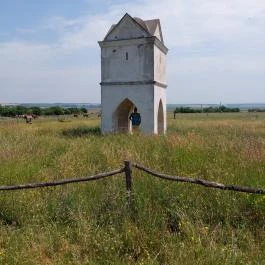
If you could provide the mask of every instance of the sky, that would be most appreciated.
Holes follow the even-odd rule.
[[[0,103],[30,103],[81,102],[100,103],[100,50],[97,41],[102,40],[112,24],[117,23],[126,12],[135,17],[139,17],[144,20],[159,18],[161,22],[165,45],[169,48],[167,59],[167,103],[185,104],[190,103],[200,104],[215,103],[260,103],[265,102],[265,0],[126,0],[44,0],[0,0]]]

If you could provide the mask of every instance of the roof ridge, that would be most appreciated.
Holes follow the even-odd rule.
[[[116,27],[122,22],[125,17],[129,17],[136,25],[137,26],[142,30],[148,34],[147,36],[154,36],[156,37],[163,43],[162,31],[161,30],[160,19],[158,18],[146,20],[144,20],[138,17],[133,17],[127,13],[125,13],[125,15],[120,19],[118,23],[112,25],[106,35],[104,39],[105,41],[107,38]],[[155,33],[158,26],[160,32],[159,34],[158,32],[159,36],[156,34]]]

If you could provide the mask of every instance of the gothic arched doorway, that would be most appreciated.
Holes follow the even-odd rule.
[[[162,102],[160,99],[158,110],[158,118],[157,122],[158,130],[158,134],[163,134],[164,132],[164,111]]]
[[[121,102],[117,108],[113,115],[113,130],[116,132],[131,132],[132,130],[131,126],[131,122],[129,121],[129,117],[131,113],[132,113],[135,106],[132,101],[131,101],[127,98]]]

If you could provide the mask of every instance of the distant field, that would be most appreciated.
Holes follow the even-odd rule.
[[[7,192],[0,192],[0,264],[181,264],[265,264],[265,196],[214,190],[188,184],[167,182],[147,175],[134,169],[133,174],[134,195],[131,207],[127,206],[125,183],[123,174],[94,182],[31,190]],[[9,185],[86,176],[122,167],[124,159],[129,159],[161,172],[176,175],[198,177],[223,183],[265,188],[265,113],[203,114],[177,114],[175,120],[170,112],[168,118],[168,132],[166,136],[127,135],[123,134],[100,136],[98,129],[100,121],[96,115],[89,118],[77,118],[69,117],[65,119],[54,117],[36,119],[31,125],[22,120],[10,119],[0,119],[0,185]]]

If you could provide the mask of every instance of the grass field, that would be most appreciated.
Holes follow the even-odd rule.
[[[127,206],[124,174],[93,182],[31,190],[0,192],[0,264],[181,264],[265,264],[265,196],[247,194],[216,190],[193,185],[160,180],[134,169],[133,174],[134,197],[131,206]],[[167,174],[198,177],[223,183],[265,188],[265,115],[243,113],[223,114],[178,114],[175,121],[170,113],[168,120],[168,132],[166,136],[127,135],[121,134],[101,136],[96,128],[100,122],[98,118],[86,118],[70,119],[65,122],[60,122],[55,118],[41,118],[30,125],[22,121],[7,119],[0,120],[0,185],[9,185],[86,176],[105,171],[121,168],[124,160],[128,159]]]

